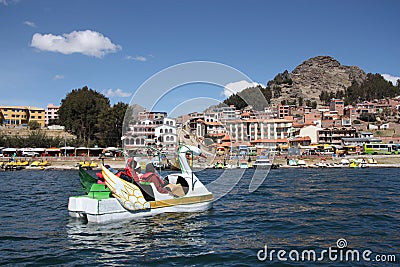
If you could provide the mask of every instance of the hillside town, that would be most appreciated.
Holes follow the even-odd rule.
[[[200,146],[210,154],[219,155],[219,160],[228,160],[235,155],[254,156],[272,152],[276,155],[292,156],[333,155],[338,156],[356,154],[397,154],[400,142],[399,125],[400,97],[358,103],[354,106],[345,106],[343,99],[331,99],[329,106],[319,106],[315,108],[306,106],[284,105],[271,106],[261,111],[256,111],[250,105],[240,111],[233,106],[211,108],[204,112],[195,112],[183,115],[177,118],[169,118],[167,112],[148,111],[144,110],[138,113],[138,118],[131,123],[121,139],[124,149],[131,150],[142,147],[153,147],[167,154],[173,154],[179,145],[183,143]],[[68,139],[75,138],[71,134],[65,131],[63,126],[49,124],[52,120],[57,119],[57,112],[60,107],[49,103],[46,109],[26,106],[0,106],[0,117],[2,124],[0,131],[0,135],[4,136],[11,135],[23,137],[29,135],[29,123],[34,121],[49,134]],[[119,148],[112,149],[108,148],[71,147],[65,146],[57,148],[13,148],[1,147],[1,156],[21,155],[27,150],[32,151],[38,155],[55,156],[98,156],[106,151],[108,156],[116,156]],[[394,144],[389,146],[379,147],[366,151],[366,144]]]

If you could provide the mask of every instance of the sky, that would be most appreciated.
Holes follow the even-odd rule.
[[[331,56],[344,65],[361,67],[366,73],[381,73],[386,78],[396,80],[400,75],[400,52],[399,17],[400,1],[386,1],[353,0],[323,1],[316,0],[248,1],[121,1],[87,0],[83,1],[23,0],[0,0],[0,105],[31,106],[46,108],[49,103],[59,105],[70,91],[86,86],[103,94],[114,104],[120,101],[127,103],[148,101],[137,96],[155,99],[148,109],[182,113],[202,110],[207,106],[221,102],[230,94],[251,85],[264,85],[277,74],[286,70],[290,71],[307,59],[321,55]],[[225,70],[218,69],[214,74],[222,79],[214,78],[191,76],[192,82],[171,84],[161,96],[154,96],[153,88],[142,86],[168,70],[178,70],[174,66],[184,66],[188,62],[209,62],[215,62],[216,66],[222,66],[229,71],[236,69],[238,74],[225,76]],[[187,73],[180,69],[169,78],[174,80]]]

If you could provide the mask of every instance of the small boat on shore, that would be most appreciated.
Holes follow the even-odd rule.
[[[170,174],[164,179],[169,183],[163,187],[164,190],[160,194],[160,188],[153,182],[129,182],[117,176],[113,170],[102,165],[101,170],[105,181],[105,185],[95,183],[81,167],[79,173],[87,195],[70,197],[68,205],[69,216],[77,218],[84,218],[89,222],[101,223],[138,217],[145,216],[167,212],[195,212],[207,210],[212,208],[213,196],[196,176],[191,169],[186,157],[187,152],[193,155],[201,155],[201,151],[196,147],[183,145],[178,150],[178,157],[181,167],[182,172]],[[136,166],[140,166],[139,161]],[[168,193],[164,193],[165,189]]]
[[[34,161],[29,165],[32,167],[43,167],[50,166],[50,163],[46,160],[44,160],[40,161],[36,160]]]
[[[97,168],[98,166],[99,165],[95,162],[83,161],[79,162],[78,161],[77,166],[78,166],[82,168],[88,169],[90,170],[94,168]]]

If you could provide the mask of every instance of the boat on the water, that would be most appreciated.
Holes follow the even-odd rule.
[[[98,179],[92,176],[81,166],[79,166],[79,175],[81,184],[86,194],[89,194],[92,188],[92,185],[97,184]],[[92,192],[93,194],[93,191]]]
[[[272,163],[269,158],[268,156],[258,156],[253,164],[253,167],[259,169],[270,169],[272,165]]]
[[[164,178],[169,183],[163,188],[167,189],[168,193],[160,193],[158,188],[154,182],[129,182],[117,176],[112,168],[106,168],[103,164],[101,167],[103,177],[105,181],[105,185],[96,183],[88,177],[91,176],[81,168],[79,173],[82,184],[87,194],[82,196],[74,196],[69,198],[68,209],[70,217],[84,218],[89,222],[101,223],[157,214],[167,212],[195,212],[207,210],[212,207],[213,200],[213,196],[198,178],[191,169],[186,156],[189,153],[193,155],[201,155],[201,150],[196,147],[183,145],[178,150],[178,157],[181,168],[181,173],[173,173]]]

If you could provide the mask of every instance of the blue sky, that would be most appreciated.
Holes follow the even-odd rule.
[[[399,50],[400,44],[398,12],[400,8],[399,1],[194,1],[99,1],[5,0],[0,0],[0,105],[31,105],[45,108],[48,103],[59,104],[70,90],[87,86],[104,94],[114,103],[121,101],[129,103],[136,90],[150,77],[168,67],[190,61],[212,61],[236,68],[256,83],[265,84],[278,73],[287,70],[291,71],[305,60],[318,55],[330,55],[342,64],[358,66],[367,72],[386,74],[396,77],[400,77]],[[213,99],[209,104],[214,104],[224,99],[223,87],[204,84],[193,84],[178,87],[162,99],[154,108],[169,112],[177,108],[181,102],[188,103],[188,111],[202,108],[199,99]],[[240,82],[231,79],[230,83]]]

